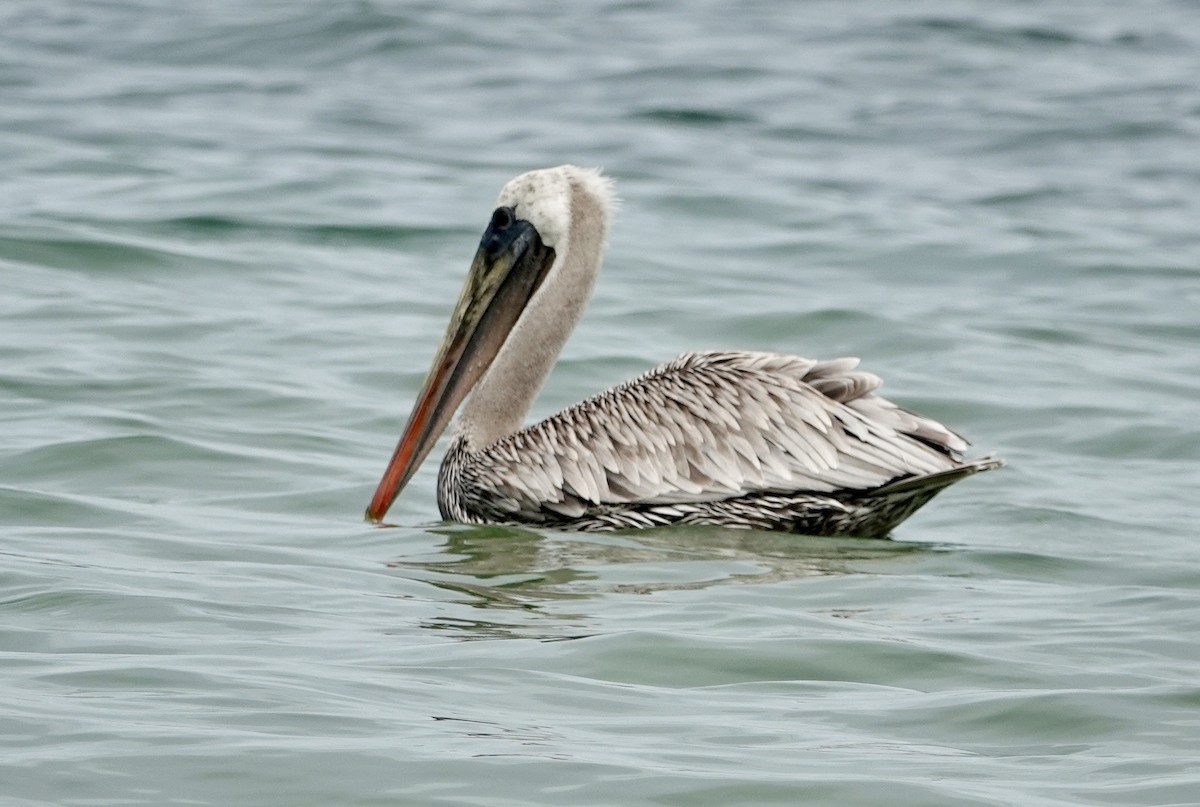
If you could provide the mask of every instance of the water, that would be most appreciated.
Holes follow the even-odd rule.
[[[1200,552],[1197,548],[1200,368],[1200,10],[1192,3],[709,3],[594,3],[524,10],[500,3],[9,1],[0,8],[0,795],[3,805],[769,805],[1179,805],[1200,803]],[[359,520],[434,348],[499,185],[519,171],[569,161],[607,168],[625,200],[593,304],[536,408],[541,416],[689,348],[779,349],[813,356],[861,355],[896,400],[948,421],[1011,467],[958,485],[904,525],[891,542],[813,539],[703,529],[595,537],[438,524],[429,462],[379,530]]]

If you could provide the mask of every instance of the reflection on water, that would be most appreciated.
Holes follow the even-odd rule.
[[[511,636],[562,639],[588,635],[585,601],[607,594],[647,595],[662,591],[700,589],[718,585],[771,583],[813,576],[876,573],[906,557],[938,551],[934,545],[883,540],[823,538],[710,527],[681,527],[607,534],[537,531],[520,527],[446,525],[428,530],[446,539],[442,550],[429,557],[400,559],[388,564],[411,579],[419,580],[451,593],[453,602],[489,611],[489,617],[507,617],[472,620],[446,616],[425,621],[425,627],[475,639]]]

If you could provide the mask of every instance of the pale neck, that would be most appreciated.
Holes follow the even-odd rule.
[[[602,256],[607,225],[607,211],[577,187],[572,187],[572,218],[566,242],[556,246],[556,264],[519,319],[493,362],[461,409],[455,433],[465,438],[467,450],[477,450],[513,433],[521,428],[540,390],[586,306]]]

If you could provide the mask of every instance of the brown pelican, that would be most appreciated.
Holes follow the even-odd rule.
[[[938,422],[903,409],[875,394],[880,378],[856,369],[857,358],[818,361],[766,352],[691,352],[524,429],[523,420],[584,308],[601,261],[614,200],[611,182],[597,171],[568,165],[522,174],[505,185],[483,235],[446,334],[390,462],[365,514],[370,521],[380,521],[466,398],[438,477],[438,503],[443,518],[466,523],[519,523],[582,530],[643,528],[682,523],[781,530],[808,534],[882,537],[953,481],[1003,464],[997,459],[961,460],[967,441]]]

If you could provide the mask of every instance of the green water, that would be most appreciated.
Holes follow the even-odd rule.
[[[1195,502],[1200,483],[1200,10],[1188,2],[831,4],[603,3],[544,7],[389,2],[11,2],[0,5],[0,805],[1200,805],[1200,559]],[[690,528],[603,537],[439,524],[429,462],[378,529],[359,520],[432,354],[499,186],[517,172],[568,161],[606,167],[624,200],[592,305],[535,409],[541,417],[688,349],[737,348],[862,357],[893,399],[946,421],[1010,466],[949,490],[886,541],[833,540]]]

